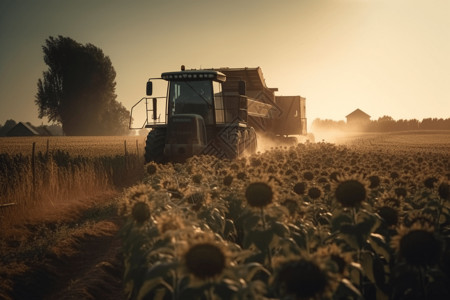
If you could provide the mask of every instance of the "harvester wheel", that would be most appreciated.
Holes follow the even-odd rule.
[[[153,161],[159,163],[163,162],[164,156],[163,154],[164,150],[166,134],[166,129],[156,128],[149,132],[146,142],[145,151],[145,160],[147,163]]]

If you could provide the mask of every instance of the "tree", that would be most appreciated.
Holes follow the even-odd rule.
[[[102,50],[91,44],[83,45],[70,38],[60,36],[56,38],[50,36],[43,47],[44,60],[49,69],[43,72],[43,78],[38,80],[37,85],[38,89],[35,100],[39,110],[39,118],[47,116],[49,121],[61,123],[64,133],[68,135],[116,135],[125,133],[127,129],[127,123],[129,119],[129,113],[122,104],[116,101],[115,86],[116,73],[108,56],[104,55]]]

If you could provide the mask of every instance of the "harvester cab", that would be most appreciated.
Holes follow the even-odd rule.
[[[231,69],[185,70],[183,66],[181,71],[161,73],[161,78],[150,79],[147,83],[147,95],[131,108],[130,129],[151,128],[146,140],[145,153],[146,162],[182,161],[191,156],[203,154],[232,159],[247,153],[255,153],[257,146],[256,130],[279,137],[285,138],[289,135],[306,133],[306,127],[302,130],[302,124],[306,124],[301,117],[301,99],[303,99],[303,116],[304,114],[304,99],[298,96],[290,97],[288,103],[284,100],[282,105],[277,105],[274,93],[275,89],[269,89],[265,85],[260,68],[250,69]],[[133,110],[139,105],[143,107],[145,103],[146,118],[143,125],[137,128],[133,126]],[[153,83],[155,79],[167,81],[167,89],[166,96],[160,97],[153,97]],[[247,96],[247,90],[250,86],[249,92],[255,97]]]

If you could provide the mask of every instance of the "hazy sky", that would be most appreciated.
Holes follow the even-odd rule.
[[[345,120],[346,115],[359,107],[375,120],[386,114],[396,119],[450,118],[450,0],[188,0],[113,1],[109,0],[34,0],[0,0],[0,125],[8,119],[31,122],[37,126],[48,119],[38,119],[38,110],[34,102],[38,80],[47,67],[43,61],[42,47],[47,37],[60,35],[72,38],[83,44],[91,43],[100,48],[109,56],[117,73],[116,79],[118,100],[128,109],[145,94],[145,83],[149,77],[159,77],[162,72],[178,70],[183,63],[188,68],[232,67],[261,67],[268,86],[279,88],[278,95],[300,95],[306,98],[306,111],[309,125],[315,118]]]

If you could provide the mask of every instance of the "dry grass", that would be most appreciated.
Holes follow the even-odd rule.
[[[84,207],[80,204],[89,199],[94,199],[100,196],[109,195],[141,178],[143,173],[143,154],[140,149],[139,139],[144,141],[139,137],[24,137],[22,138],[2,138],[0,145],[0,165],[2,169],[0,173],[0,228],[3,234],[6,228],[12,228],[19,224],[29,222],[35,215],[44,216],[55,213],[57,218],[64,219],[62,215],[66,210],[76,211]],[[36,145],[34,164],[31,155],[31,146],[34,141]],[[124,139],[128,145],[135,143],[134,148],[127,148],[128,155],[125,155]],[[47,139],[49,143],[49,149],[47,153]]]

